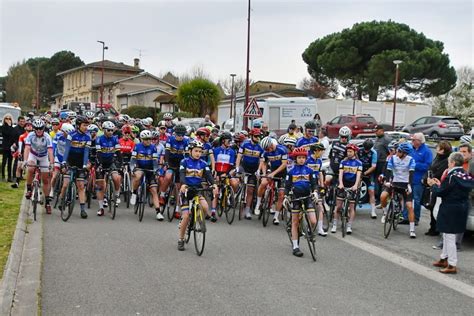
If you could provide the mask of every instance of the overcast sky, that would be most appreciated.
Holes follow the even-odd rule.
[[[202,66],[213,80],[227,78],[230,73],[245,75],[247,19],[247,0],[224,0],[214,1],[184,0],[101,1],[69,0],[53,1],[21,0],[0,0],[0,76],[6,75],[9,65],[30,57],[43,56],[49,57],[59,50],[71,50],[86,63],[101,60],[101,46],[96,40],[104,40],[109,49],[106,53],[106,59],[131,64],[142,49],[141,67],[157,76],[170,70],[178,75],[187,72],[196,66]],[[306,66],[301,57],[303,51],[315,39],[351,26],[357,22],[376,20],[391,20],[407,24],[418,32],[423,32],[427,37],[444,42],[446,51],[449,55],[453,66],[474,66],[473,31],[473,1],[430,0],[426,1],[344,0],[321,1],[317,0],[284,1],[252,0],[251,35],[251,57],[250,66],[252,79],[297,83],[307,75]]]

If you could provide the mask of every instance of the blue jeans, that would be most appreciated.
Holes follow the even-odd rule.
[[[412,185],[413,193],[413,200],[415,217],[415,221],[418,222],[421,215],[421,202],[424,188],[422,184]],[[403,211],[403,218],[407,220],[408,218],[408,211],[406,207],[405,207]]]

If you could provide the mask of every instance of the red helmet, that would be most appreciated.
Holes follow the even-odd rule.
[[[209,129],[205,127],[201,127],[197,129],[196,134],[197,135],[204,135],[209,137],[211,133]]]
[[[258,128],[252,128],[254,129],[250,130],[249,134],[255,136],[261,136],[262,134],[261,130]]]
[[[349,150],[350,149],[357,153],[359,149],[357,145],[350,143],[347,145],[346,146],[346,150]]]
[[[127,133],[131,133],[132,131],[130,126],[128,125],[124,125],[121,130],[123,134]]]
[[[295,148],[291,153],[291,156],[295,158],[299,156],[303,156],[307,157],[308,153],[307,149],[303,147],[297,147],[299,148]]]

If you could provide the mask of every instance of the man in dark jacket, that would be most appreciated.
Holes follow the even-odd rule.
[[[391,140],[391,138],[384,134],[384,127],[380,125],[375,126],[376,132],[376,139],[374,143],[374,148],[377,153],[377,161],[376,168],[374,172],[374,178],[377,179],[383,173],[389,151],[388,146]],[[378,202],[381,193],[380,186],[378,182],[379,181],[375,181],[375,196]]]
[[[14,142],[18,147],[18,142],[19,138],[25,131],[25,127],[26,121],[25,117],[21,116],[19,116],[17,125],[14,128],[15,138]],[[16,172],[19,158],[18,157],[14,159],[13,168],[14,172]]]
[[[7,172],[8,182],[12,182],[12,153],[10,147],[14,144],[15,140],[15,132],[13,126],[13,118],[10,114],[6,114],[3,118],[1,129],[2,138],[2,149],[3,153],[2,166],[2,179],[5,179],[5,167],[7,168]]]

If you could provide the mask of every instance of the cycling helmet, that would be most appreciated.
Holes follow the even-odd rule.
[[[470,135],[464,135],[460,137],[460,144],[470,144],[472,141],[472,139]]]
[[[183,125],[176,125],[174,129],[175,134],[178,136],[184,136],[186,134],[187,130],[185,126]]]
[[[232,139],[232,135],[228,132],[223,132],[219,137],[221,141],[227,139],[231,140]]]
[[[276,140],[278,136],[277,135],[275,132],[270,132],[268,136],[271,138]]]
[[[166,113],[163,115],[163,119],[167,120],[167,119],[171,120],[173,119],[173,115],[170,113]]]
[[[321,151],[325,150],[325,148],[323,144],[321,143],[317,143],[315,144],[310,147],[311,151],[315,151],[319,150]]]
[[[412,147],[409,143],[405,142],[400,144],[399,143],[398,150],[399,151],[400,151],[404,153],[408,154],[412,151]]]
[[[76,120],[75,118],[75,124],[76,122],[77,126],[79,126],[83,123],[89,123],[87,118],[85,116],[79,115],[81,116],[77,116]]]
[[[352,150],[356,153],[357,153],[359,149],[357,145],[351,143],[346,146],[346,151],[348,150]]]
[[[256,136],[261,136],[262,134],[261,130],[258,128],[253,128],[249,133],[249,135]]]
[[[306,130],[307,129],[311,129],[314,130],[316,129],[316,125],[314,121],[307,121],[304,126]]]
[[[95,116],[95,115],[94,111],[87,111],[84,113],[87,118],[89,119],[93,119]]]
[[[70,133],[74,131],[75,129],[73,125],[69,123],[64,123],[61,127],[61,131],[65,133]]]
[[[152,134],[151,131],[147,130],[143,130],[140,134],[140,138],[143,140],[146,139],[150,139],[152,138]]]
[[[139,127],[134,125],[134,126],[131,127],[132,132],[136,134],[140,132],[140,131]]]
[[[295,158],[299,156],[303,156],[307,157],[308,153],[308,152],[305,147],[299,147],[297,148],[296,148],[292,151],[291,156]]]
[[[241,132],[237,132],[234,136],[234,141],[238,143],[243,142],[246,138],[246,136],[242,133]]]
[[[45,122],[43,120],[39,119],[35,119],[32,124],[33,128],[36,129],[44,129],[45,127]]]
[[[158,123],[158,127],[166,127],[165,121],[161,121]]]
[[[188,146],[188,149],[191,150],[194,148],[199,148],[203,149],[204,147],[203,143],[197,140],[194,140],[190,142]]]
[[[240,133],[246,137],[248,137],[249,133],[245,130],[242,130]]]
[[[67,119],[69,115],[68,112],[61,112],[59,116],[61,120],[65,120]]]
[[[197,129],[196,134],[196,135],[201,136],[201,135],[204,136],[210,136],[211,133],[208,128],[205,127],[201,127]]]
[[[148,125],[149,125],[149,123],[147,119],[145,118],[146,119],[142,119],[141,118],[140,123],[145,126]]]
[[[253,128],[259,128],[260,129],[262,125],[260,121],[257,121],[253,123]]]
[[[87,129],[89,133],[97,133],[99,131],[99,127],[98,126],[94,124],[90,124]]]
[[[264,137],[260,142],[260,146],[265,150],[271,147],[274,143],[274,139],[267,136],[268,137]]]
[[[212,134],[218,134],[219,133],[219,129],[218,129],[214,127],[213,127],[211,131]]]
[[[149,125],[153,124],[153,119],[150,117],[148,117],[146,118],[149,123]]]
[[[296,146],[296,139],[292,137],[287,137],[283,140],[283,144],[286,146],[291,146],[289,145]]]
[[[350,137],[352,133],[350,128],[346,126],[344,126],[339,129],[339,136],[342,137]]]
[[[389,149],[397,149],[399,144],[398,141],[394,140],[390,142],[388,146]]]
[[[363,143],[363,147],[365,150],[369,150],[374,146],[374,142],[370,139],[366,139]]]
[[[124,125],[121,130],[123,134],[130,133],[132,132],[132,130],[130,126],[128,125]]]
[[[58,118],[54,118],[51,120],[51,124],[59,124],[60,122]]]
[[[158,131],[152,131],[152,138],[155,138],[153,139],[158,138],[159,138],[160,135]]]
[[[107,130],[113,130],[115,128],[115,124],[110,121],[105,121],[102,125],[102,129]]]
[[[77,113],[73,111],[68,111],[70,112],[66,112],[68,113],[68,117],[72,119],[72,118],[76,118],[77,117]]]

